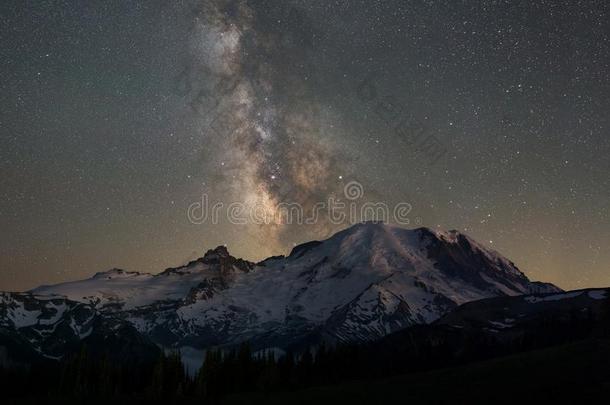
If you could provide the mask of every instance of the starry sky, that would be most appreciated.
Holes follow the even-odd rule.
[[[186,212],[205,195],[212,202],[238,202],[272,211],[280,202],[296,202],[307,212],[331,196],[341,199],[346,183],[355,182],[362,186],[361,202],[409,203],[410,226],[460,230],[511,259],[532,279],[548,281],[567,289],[610,285],[610,124],[610,4],[605,1],[358,1],[242,1],[232,0],[188,1],[5,1],[0,6],[0,290],[24,290],[43,284],[82,278],[113,267],[154,273],[201,256],[208,249],[225,243],[233,255],[253,260],[288,252],[295,244],[325,237],[346,226],[321,218],[312,224],[192,222]]]

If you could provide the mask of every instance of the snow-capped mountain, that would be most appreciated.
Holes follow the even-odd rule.
[[[80,304],[102,317],[110,317],[132,326],[143,336],[162,346],[201,349],[211,346],[235,344],[247,340],[256,348],[290,348],[321,340],[332,342],[358,342],[374,340],[414,324],[431,323],[462,303],[491,297],[562,291],[551,284],[532,282],[511,262],[496,252],[489,250],[458,231],[441,232],[423,228],[410,230],[399,227],[370,222],[355,225],[323,241],[314,241],[295,247],[289,255],[272,257],[256,264],[235,258],[222,246],[208,252],[201,258],[181,267],[168,269],[158,274],[136,273],[116,269],[96,274],[90,279],[40,287],[32,291],[27,299],[48,302],[55,306]],[[21,316],[2,313],[3,319],[19,320],[8,326],[19,331],[34,324],[43,326],[47,321],[41,310]],[[87,316],[83,316],[73,334],[87,334]],[[5,311],[6,303],[0,303],[0,311]]]

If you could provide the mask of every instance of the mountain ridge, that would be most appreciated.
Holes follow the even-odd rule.
[[[224,245],[208,250],[205,255],[184,265],[155,274],[112,269],[87,279],[39,287],[29,292],[41,296],[63,297],[67,300],[87,305],[104,316],[113,317],[132,326],[141,334],[161,347],[204,350],[208,347],[236,345],[244,341],[253,342],[254,349],[292,350],[314,342],[343,343],[369,342],[412,325],[431,323],[463,303],[491,297],[562,291],[552,284],[531,281],[509,260],[457,231],[438,231],[425,228],[410,229],[370,222],[353,225],[322,241],[311,241],[294,247],[288,256],[273,256],[257,263],[232,257]]]

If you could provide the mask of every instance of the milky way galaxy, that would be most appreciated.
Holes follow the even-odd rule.
[[[302,70],[311,71],[312,67],[303,66],[307,61],[308,38],[300,36],[291,27],[303,28],[304,18],[303,11],[290,4],[279,4],[274,12],[282,26],[269,30],[258,12],[245,2],[218,1],[204,2],[196,10],[192,29],[190,63],[179,78],[178,88],[186,90],[182,93],[189,102],[199,121],[201,135],[210,147],[205,151],[207,163],[216,176],[212,191],[227,201],[243,201],[250,211],[260,206],[271,218],[278,218],[277,210],[281,203],[298,203],[304,210],[303,214],[309,217],[316,202],[322,202],[336,191],[329,181],[345,171],[346,163],[339,158],[340,153],[328,138],[333,136],[321,129],[321,107],[310,94],[311,90],[302,76]],[[272,223],[254,227],[265,238],[268,248],[277,250],[287,247],[280,241],[289,224]],[[333,229],[322,216],[312,225],[317,234]]]

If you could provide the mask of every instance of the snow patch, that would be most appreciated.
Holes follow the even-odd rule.
[[[601,300],[606,298],[607,296],[607,291],[605,290],[593,290],[588,292],[588,294],[590,298],[597,300]]]
[[[531,303],[546,302],[555,301],[573,298],[577,297],[583,294],[583,291],[577,291],[573,292],[556,294],[541,296],[529,296],[525,297],[525,301]]]

